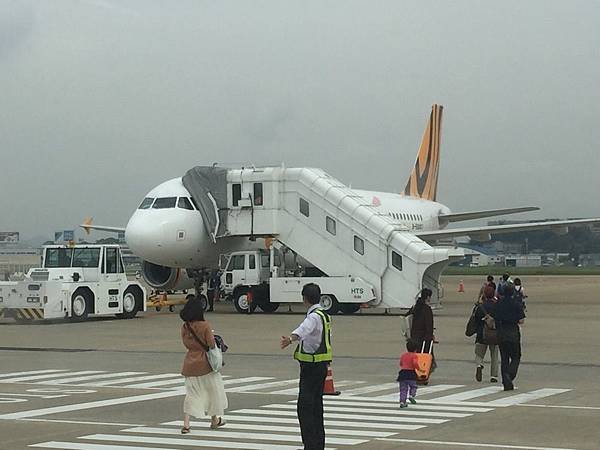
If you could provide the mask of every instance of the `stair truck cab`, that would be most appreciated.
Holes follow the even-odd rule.
[[[116,245],[49,245],[43,247],[41,267],[31,269],[22,282],[0,282],[0,308],[3,315],[21,321],[28,321],[44,319],[69,318],[79,321],[84,320],[91,316],[101,316],[114,315],[120,318],[134,318],[139,311],[146,311],[146,290],[140,283],[128,280],[124,268],[120,247]]]

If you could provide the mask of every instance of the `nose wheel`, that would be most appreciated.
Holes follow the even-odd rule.
[[[206,296],[203,291],[203,286],[207,282],[208,278],[208,272],[202,269],[188,269],[187,272],[189,277],[193,278],[194,284],[195,295],[188,294],[186,297],[186,301],[188,301],[192,298],[197,298],[200,300],[203,311],[206,311],[208,307],[208,300]]]

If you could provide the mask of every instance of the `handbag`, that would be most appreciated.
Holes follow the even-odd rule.
[[[478,326],[476,318],[476,312],[478,307],[477,303],[473,308],[471,315],[468,321],[466,327],[465,334],[468,338],[476,334]]]
[[[207,358],[210,366],[214,372],[219,372],[223,365],[224,365],[222,351],[218,344],[214,348],[210,348],[200,340],[187,321],[185,324],[186,328],[192,335],[197,342],[203,347],[207,354]],[[224,343],[224,342],[219,335],[219,340]],[[215,342],[218,342],[215,335]]]

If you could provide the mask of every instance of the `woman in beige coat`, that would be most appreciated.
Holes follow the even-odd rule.
[[[228,403],[221,374],[213,371],[209,363],[206,349],[215,347],[215,341],[211,326],[204,318],[204,312],[200,301],[195,298],[188,301],[179,315],[184,322],[181,328],[181,336],[183,344],[188,349],[183,363],[182,374],[185,378],[186,396],[184,402],[184,422],[181,434],[190,433],[190,415],[199,418],[211,416],[211,428],[215,429],[224,425],[223,415]]]

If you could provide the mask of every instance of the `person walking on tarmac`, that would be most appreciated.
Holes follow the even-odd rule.
[[[503,295],[497,304],[495,320],[501,358],[501,372],[503,385],[505,391],[510,391],[514,389],[514,379],[516,378],[521,358],[521,344],[520,325],[524,323],[525,315],[522,303],[514,296],[514,284],[507,282],[503,290]]]
[[[215,299],[219,294],[220,287],[221,285],[221,281],[220,274],[218,270],[214,270],[211,274],[208,283],[208,288],[207,292],[208,298],[208,307],[207,311],[210,312],[214,311],[214,303]]]
[[[405,316],[413,315],[411,327],[410,336],[417,346],[419,352],[425,343],[424,351],[427,352],[429,349],[427,343],[432,346],[434,342],[434,324],[433,313],[429,303],[433,292],[428,288],[423,288],[414,306],[409,309],[405,314]],[[432,361],[431,372],[433,372],[437,366],[432,347]]]
[[[325,445],[325,435],[323,415],[323,388],[329,364],[332,360],[331,333],[331,319],[320,307],[319,303],[321,295],[320,287],[314,283],[307,283],[302,290],[303,302],[308,309],[305,319],[289,336],[282,336],[280,340],[281,349],[284,349],[294,342],[298,342],[294,355],[295,359],[299,361],[300,367],[299,393],[297,403],[297,412],[301,431],[301,435],[305,450],[323,450]]]

